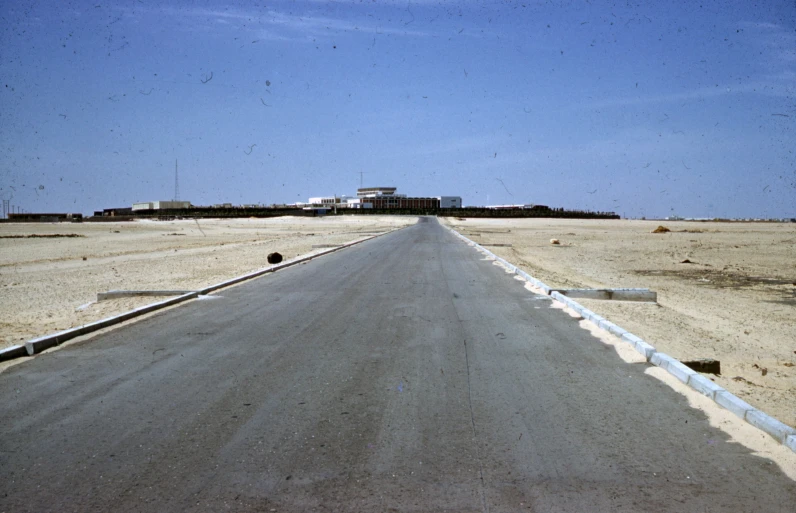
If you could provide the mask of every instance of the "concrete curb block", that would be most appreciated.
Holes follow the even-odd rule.
[[[607,320],[601,321],[598,327],[620,338],[625,334],[628,333],[627,331],[615,324]]]
[[[15,345],[10,347],[0,350],[0,362],[3,361],[12,359],[23,356],[27,356],[27,351],[25,345]]]
[[[714,400],[715,401],[715,395],[726,390],[707,378],[697,373],[689,378],[688,385],[689,387]]]
[[[785,445],[787,438],[796,434],[796,429],[793,428],[770,416],[758,410],[753,410],[746,413],[746,421],[752,425],[764,431]]]
[[[796,453],[796,430],[776,419],[758,410],[725,389],[683,364],[675,358],[659,352],[644,340],[591,311],[560,292],[547,286],[473,241],[465,237],[452,228],[445,227],[455,235],[480,251],[486,253],[502,263],[515,269],[515,273],[521,276],[534,285],[544,290],[546,294],[565,305],[601,329],[617,336],[629,344],[649,362],[663,369],[694,390],[710,398],[717,404],[759,429],[765,432]]]
[[[534,278],[526,272],[518,268],[514,272],[530,283],[534,286],[543,290],[545,294],[550,295],[552,291],[552,289],[542,282]]]
[[[42,352],[47,349],[57,346],[59,343],[58,333],[54,335],[42,337],[28,341],[25,345],[26,351],[26,355],[29,356]],[[67,338],[77,337],[82,334],[79,327],[72,332],[72,336]],[[68,333],[64,333],[64,336],[68,336]]]
[[[550,296],[563,304],[585,319],[584,315],[583,315],[585,308],[570,298],[561,294],[556,291],[551,291]]]
[[[625,332],[620,338],[633,346],[635,350],[644,356],[647,361],[650,361],[653,355],[657,353],[656,349],[642,339],[629,332]]]
[[[733,394],[725,390],[716,393],[714,397],[715,402],[740,418],[746,420],[747,413],[756,409]]]
[[[657,292],[648,289],[636,288],[613,288],[591,289],[566,289],[560,288],[555,290],[566,296],[573,298],[608,300],[651,302],[657,302]]]
[[[112,290],[102,293],[97,293],[97,302],[101,301],[113,299],[133,297],[142,297],[151,296],[170,297],[177,296],[193,292],[192,290]]]
[[[587,310],[587,315],[585,318],[590,321],[594,324],[599,328],[600,323],[608,320],[599,315],[589,310]]]
[[[143,306],[118,315],[52,334],[40,337],[27,341],[24,346],[13,346],[0,352],[0,361],[37,354],[56,346],[71,339],[118,324],[139,316],[207,294],[215,290],[242,282],[259,276],[302,263],[339,250],[359,244],[397,230],[392,230],[380,235],[375,235],[312,254],[300,257],[290,261],[265,268],[195,291],[173,298]]]
[[[690,377],[697,375],[697,373],[677,360],[663,353],[657,352],[649,359],[649,362],[664,369],[674,376],[679,380],[685,384],[688,384]]]

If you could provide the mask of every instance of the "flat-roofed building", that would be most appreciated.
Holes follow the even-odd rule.
[[[365,187],[357,189],[356,198],[351,198],[346,195],[309,198],[309,205],[318,207],[322,206],[354,208],[389,209],[421,209],[432,210],[442,208],[461,208],[462,204],[461,197],[455,196],[423,197],[409,197],[405,194],[396,193],[397,187]]]
[[[345,205],[349,208],[372,208],[372,204],[361,198],[348,198]]]
[[[191,202],[189,201],[155,201],[151,202],[139,202],[132,205],[132,211],[145,210],[181,209],[187,209],[192,207]]]
[[[462,208],[462,198],[457,196],[440,196],[436,198],[440,201],[440,208]]]
[[[347,201],[350,197],[343,195],[339,196],[335,196],[313,197],[309,198],[308,203],[315,206],[346,206]]]
[[[394,192],[398,189],[395,187],[371,187],[367,188],[359,188],[357,191],[357,197],[362,198],[368,198],[385,196],[396,197],[406,197],[406,195],[398,194]]]
[[[404,197],[406,196],[396,197],[387,196],[385,197],[375,197],[363,199],[364,201],[372,204],[372,208],[377,209],[439,209],[439,198],[426,198]]]

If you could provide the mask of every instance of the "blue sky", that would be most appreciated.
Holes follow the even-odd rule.
[[[0,6],[0,196],[29,211],[85,212],[174,197],[174,161],[179,160],[181,198],[199,205],[218,203],[286,203],[324,194],[354,194],[363,171],[364,186],[395,186],[409,195],[461,195],[465,205],[525,203],[616,212],[624,216],[796,217],[796,7],[793,2],[644,2],[453,2],[441,1],[381,2],[277,1],[260,3],[55,1],[29,2],[8,0]]]

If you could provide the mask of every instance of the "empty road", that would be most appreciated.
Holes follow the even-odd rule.
[[[339,252],[228,289],[11,367],[0,375],[0,511],[347,511],[452,512],[791,511],[796,501],[796,486],[775,465],[731,441],[680,395],[645,373],[646,364],[627,364],[544,297],[530,294],[522,284],[428,218],[416,225]]]

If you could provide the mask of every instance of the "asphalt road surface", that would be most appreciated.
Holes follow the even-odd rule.
[[[422,219],[417,225],[180,306],[12,367],[0,375],[0,511],[351,511],[450,512],[794,511],[796,487],[772,462],[757,456],[708,423],[703,413],[688,406],[685,398],[642,372],[647,364],[628,364],[544,297],[531,294],[516,279],[440,227],[434,219]]]

